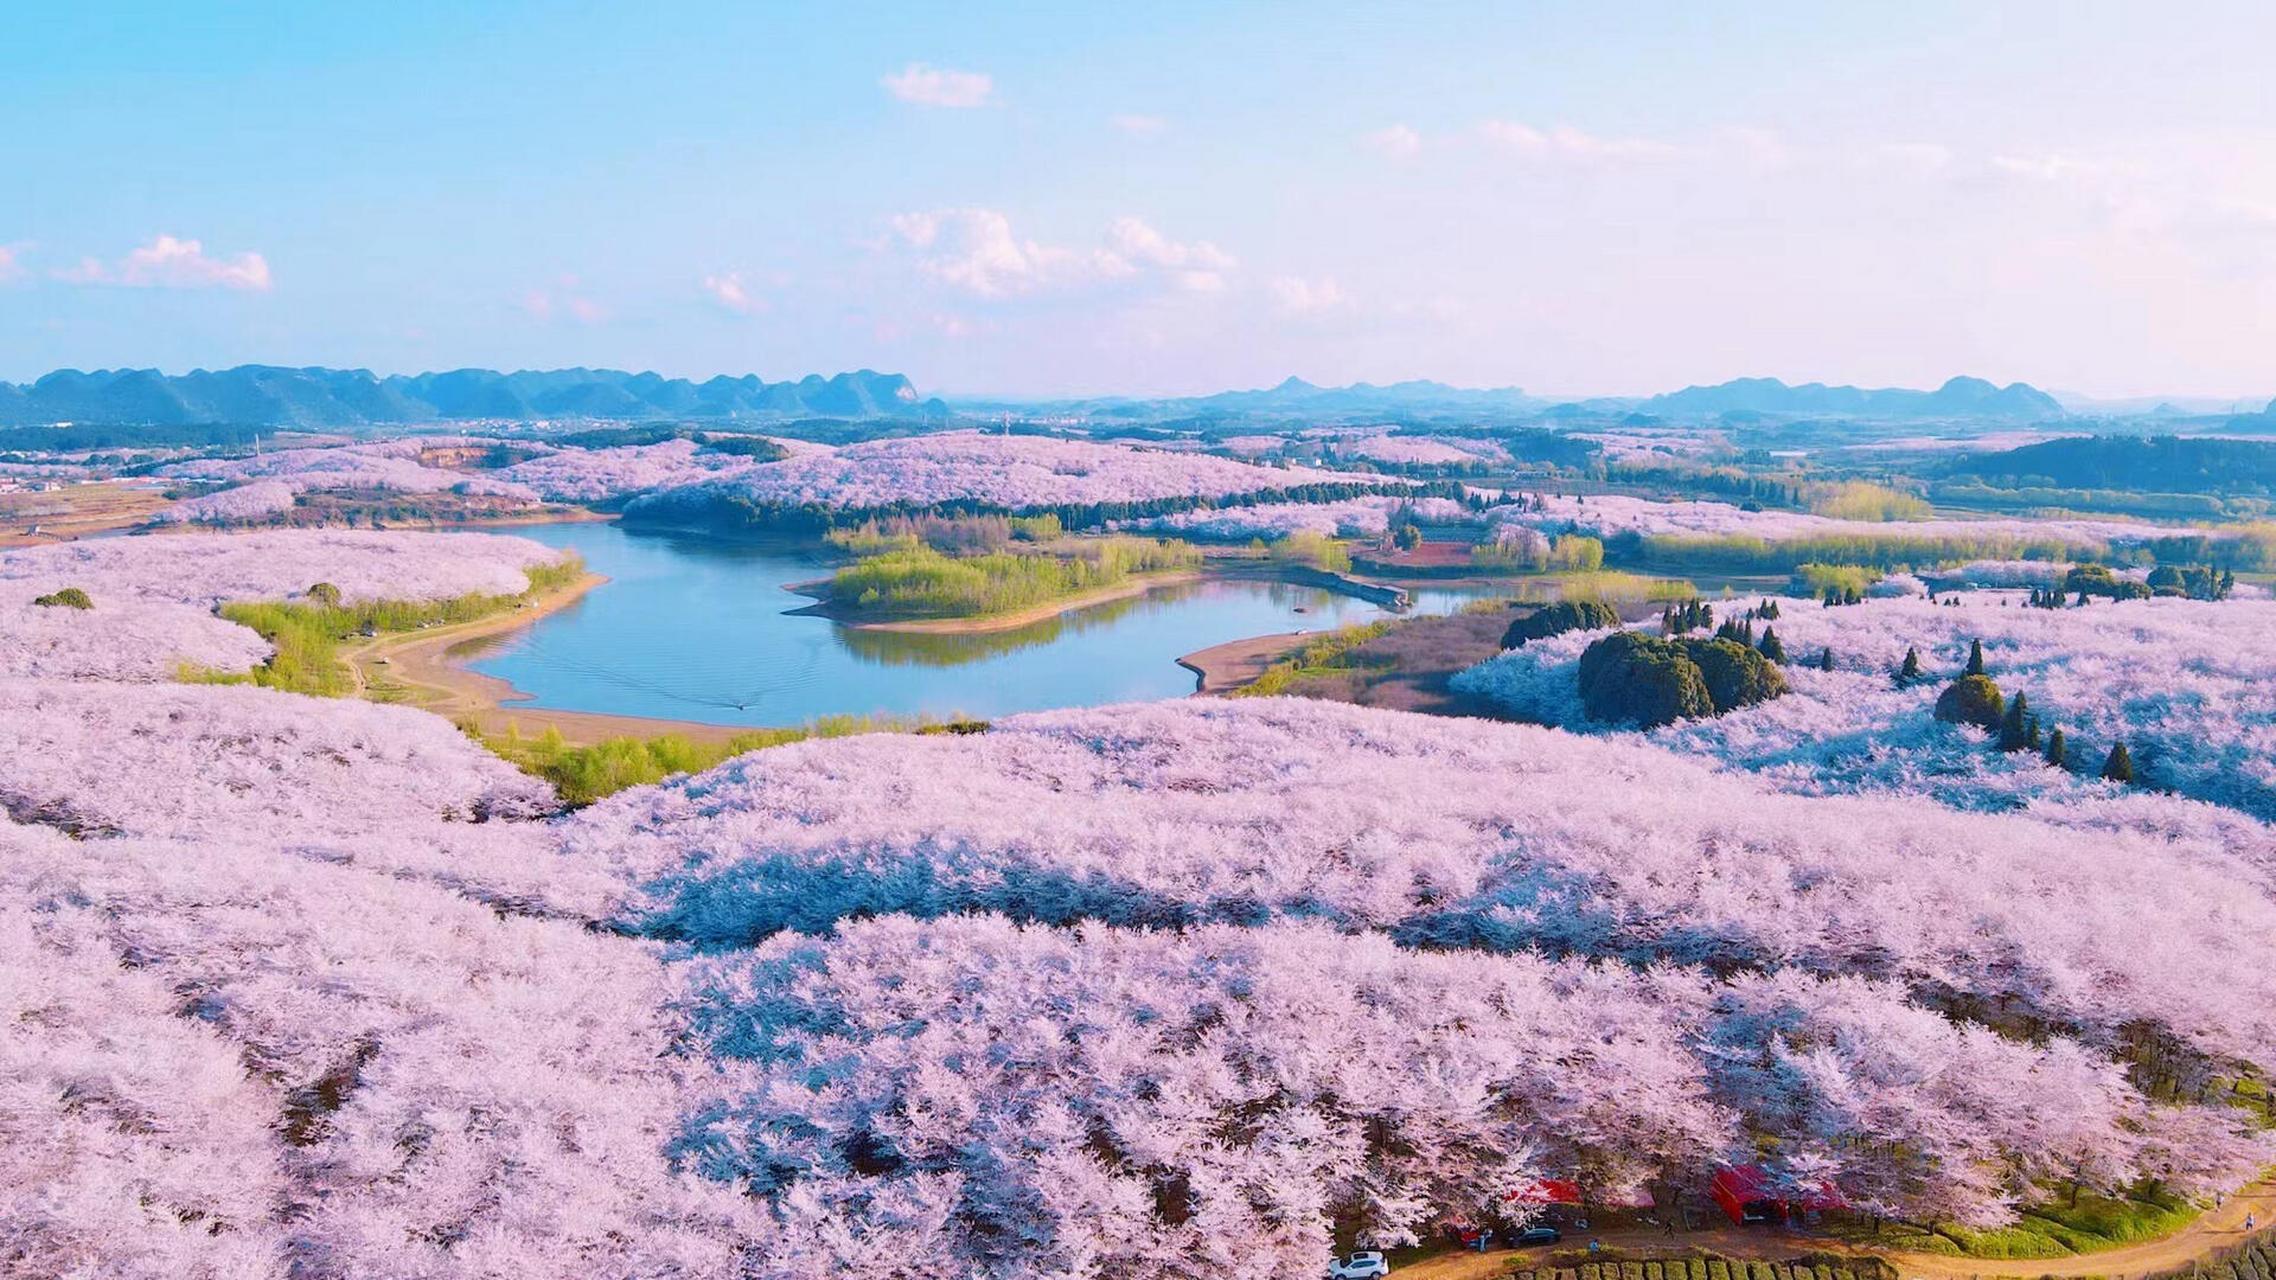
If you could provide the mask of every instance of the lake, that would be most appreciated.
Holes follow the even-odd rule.
[[[753,726],[782,726],[837,713],[994,717],[1021,711],[1182,696],[1194,690],[1196,677],[1174,661],[1184,654],[1241,637],[1342,626],[1392,616],[1367,602],[1310,587],[1263,581],[1206,582],[1164,589],[1000,633],[949,635],[864,631],[789,611],[814,603],[784,586],[829,575],[834,562],[812,547],[784,543],[738,542],[596,522],[514,528],[507,532],[574,551],[610,581],[569,606],[512,633],[468,643],[469,668],[510,682],[528,698],[510,705]],[[1456,590],[1419,591],[1413,612],[1449,612],[1474,596]]]

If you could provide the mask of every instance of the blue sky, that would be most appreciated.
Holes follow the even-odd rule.
[[[1917,386],[1959,371],[2105,394],[2276,394],[2276,96],[2266,89],[2276,9],[2262,4],[1869,5],[950,6],[566,5],[17,5],[0,56],[0,378],[71,366],[315,363],[398,370],[598,364],[690,375],[892,369],[949,392],[1184,392],[1263,383],[1420,377],[1557,392],[1639,392],[1748,374]]]

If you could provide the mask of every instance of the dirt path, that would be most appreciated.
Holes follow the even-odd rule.
[[[415,706],[458,722],[472,722],[486,734],[503,735],[511,726],[530,738],[555,728],[571,744],[588,744],[615,737],[653,737],[671,733],[702,743],[723,743],[748,729],[688,721],[515,707],[511,700],[523,696],[510,682],[468,670],[452,654],[469,641],[513,631],[572,604],[608,579],[594,573],[588,575],[521,608],[466,623],[384,635],[344,647],[341,654],[354,674],[357,695]]]
[[[1621,1229],[1596,1234],[1607,1248],[1628,1259],[1706,1252],[1769,1261],[1813,1251],[1878,1256],[1890,1262],[1906,1280],[1967,1280],[1971,1277],[2140,1277],[2183,1269],[2195,1261],[2244,1241],[2246,1216],[2252,1214],[2261,1230],[2276,1224],[2276,1176],[2265,1176],[2173,1234],[2154,1240],[2093,1253],[2029,1259],[1988,1259],[1881,1250],[1798,1231],[1721,1228],[1670,1235],[1651,1229]],[[1553,1248],[1445,1254],[1396,1269],[1398,1280],[1484,1280],[1553,1253],[1569,1254],[1575,1244],[1586,1245],[1583,1235]]]
[[[1316,633],[1299,631],[1244,638],[1205,648],[1177,659],[1178,664],[1194,672],[1198,679],[1196,693],[1219,694],[1255,680],[1274,662],[1294,651]]]

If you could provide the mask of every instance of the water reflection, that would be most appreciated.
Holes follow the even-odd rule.
[[[1180,696],[1193,690],[1194,677],[1174,661],[1186,653],[1245,636],[1330,628],[1386,616],[1372,604],[1275,580],[1184,583],[998,632],[920,633],[861,630],[793,612],[813,602],[784,586],[828,575],[833,562],[812,545],[714,541],[703,537],[637,532],[606,524],[565,524],[515,531],[578,552],[610,583],[523,630],[466,642],[471,668],[510,681],[540,707],[749,725],[780,725],[838,713],[1003,715],[1025,710]],[[1464,596],[1433,591],[1417,602],[1426,612],[1453,608]]]

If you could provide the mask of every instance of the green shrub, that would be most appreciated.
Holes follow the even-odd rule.
[[[1879,522],[1928,520],[1933,513],[1929,503],[1917,497],[1880,485],[1860,481],[1841,484],[1812,502],[1812,511],[1816,514],[1838,519]]]
[[[1675,642],[1700,670],[1716,715],[1781,696],[1789,689],[1783,674],[1766,655],[1730,639],[1684,639]]]
[[[1585,712],[1591,719],[1606,722],[1631,722],[1649,729],[1681,719],[1713,715],[1714,704],[1699,666],[1688,657],[1678,643],[1652,638],[1637,632],[1622,631],[1593,642],[1583,653],[1579,665],[1579,690]]]
[[[918,619],[977,617],[1018,611],[1071,595],[1115,585],[1139,573],[1197,567],[1200,553],[1183,542],[1121,537],[1091,541],[1070,555],[996,553],[954,558],[923,545],[885,551],[838,570],[829,584],[828,597],[841,611],[859,618]]]
[[[343,597],[340,588],[329,582],[318,582],[308,588],[305,595],[311,603],[327,607],[338,607],[342,602]]]
[[[1505,649],[1519,647],[1529,640],[1540,639],[1577,630],[1593,630],[1620,626],[1619,614],[1611,607],[1597,599],[1556,601],[1512,622],[1502,637],[1501,647]]]
[[[1279,695],[1305,677],[1352,669],[1360,665],[1355,652],[1369,642],[1387,633],[1394,624],[1390,619],[1370,623],[1346,625],[1333,632],[1311,638],[1292,654],[1270,665],[1255,680],[1229,692],[1231,697],[1258,697]]]
[[[1300,565],[1328,572],[1346,572],[1353,563],[1348,549],[1341,541],[1313,531],[1297,531],[1270,544],[1267,554],[1276,563]]]
[[[939,721],[887,717],[831,716],[792,728],[758,729],[736,734],[723,743],[697,743],[674,733],[650,738],[622,737],[582,746],[570,746],[555,728],[534,739],[525,739],[515,731],[490,737],[467,726],[467,731],[500,757],[551,783],[565,804],[578,808],[630,787],[657,783],[676,774],[699,772],[748,752],[812,738],[829,738],[876,732],[973,734],[987,731],[987,722],[962,719]]]
[[[85,591],[77,587],[65,587],[53,592],[35,597],[31,603],[36,606],[47,607],[61,607],[79,610],[91,610],[93,606],[91,599]]]
[[[1935,705],[1935,719],[1949,723],[1972,724],[1990,730],[1998,729],[2004,715],[2005,699],[1998,685],[1987,676],[1978,673],[1958,678],[1940,694]]]

